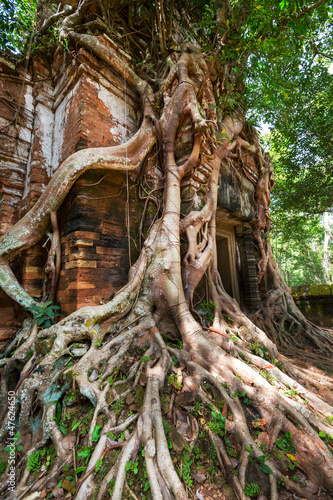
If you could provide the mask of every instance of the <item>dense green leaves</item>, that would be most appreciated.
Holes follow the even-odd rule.
[[[289,9],[290,23],[274,38],[266,38],[258,49],[250,56],[247,69],[247,82],[246,91],[249,109],[249,115],[255,123],[268,122],[273,130],[268,145],[274,156],[274,162],[277,175],[277,183],[274,193],[281,210],[291,210],[312,213],[321,213],[332,208],[333,174],[333,75],[328,71],[333,54],[332,31],[333,26],[332,9],[327,2],[309,14],[297,19],[297,10],[303,8],[306,2],[294,2],[282,1],[279,8]],[[293,4],[295,13],[294,17],[291,11]]]
[[[36,0],[1,0],[0,5],[0,49],[2,50],[11,52],[16,54],[23,53],[26,42],[34,28],[34,23],[36,4]]]
[[[32,313],[34,318],[37,322],[38,325],[44,328],[48,328],[52,325],[54,318],[61,313],[55,311],[61,307],[55,305],[51,305],[53,301],[49,301],[39,306],[34,305],[26,309]]]
[[[248,60],[246,93],[249,119],[255,125],[270,124],[271,134],[266,139],[265,149],[270,151],[275,167],[276,184],[273,192],[271,214],[273,219],[272,244],[281,271],[289,285],[307,284],[325,282],[323,260],[324,229],[322,219],[322,214],[333,210],[333,76],[329,70],[333,58],[332,27],[332,7],[329,2],[323,3],[316,9],[304,15],[304,9],[311,3],[283,1],[279,4],[281,15],[273,7],[267,19],[277,16],[273,24],[276,28],[267,35],[264,28],[256,29],[254,18],[260,23],[260,13],[252,15],[251,29],[253,51]],[[332,241],[329,253],[333,254]],[[253,44],[257,36],[257,46]]]

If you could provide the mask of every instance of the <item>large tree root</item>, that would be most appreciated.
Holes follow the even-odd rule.
[[[40,380],[50,379],[48,390],[55,385],[59,392],[58,378],[75,380],[80,393],[94,401],[95,409],[87,438],[89,446],[95,446],[87,467],[88,474],[78,483],[77,498],[92,498],[97,484],[94,474],[96,464],[108,453],[107,436],[110,432],[116,434],[136,423],[114,467],[109,470],[115,478],[113,498],[120,500],[125,483],[126,467],[130,460],[134,463],[143,445],[147,474],[153,498],[168,498],[172,493],[177,500],[188,498],[184,487],[177,476],[170,456],[163,426],[160,397],[171,362],[166,346],[156,327],[154,321],[147,311],[147,319],[141,319],[137,325],[114,336],[100,347],[92,346],[71,369],[64,367],[62,372],[50,367],[46,356],[39,366],[39,372],[42,364],[46,369],[41,373],[36,373],[25,388],[24,381],[17,391],[18,400],[25,394],[26,404],[32,409],[32,399],[26,397],[27,387],[37,389],[37,400],[44,403],[42,420],[44,431],[42,441],[35,442],[19,465],[19,469],[24,466],[25,460],[51,439],[56,451],[56,458],[47,476],[43,477],[34,484],[33,489],[40,491],[46,487],[50,478],[59,476],[60,472],[72,459],[72,450],[63,449],[67,439],[61,434],[55,419],[56,405],[45,401],[45,385],[40,384]],[[270,366],[269,372],[274,379],[264,380],[256,370],[268,363],[245,348],[238,347],[238,351],[250,364],[229,354],[211,339],[211,335],[197,332],[190,344],[180,350],[169,347],[169,352],[187,368],[182,373],[184,398],[187,393],[194,403],[198,397],[207,404],[207,409],[220,411],[214,402],[218,394],[232,415],[225,421],[225,429],[232,434],[242,450],[239,477],[232,480],[238,499],[245,499],[243,491],[249,455],[256,460],[273,450],[278,437],[290,432],[296,447],[294,454],[301,469],[306,473],[308,480],[329,490],[333,488],[332,480],[333,460],[329,450],[314,429],[327,433],[332,432],[332,426],[324,421],[332,415],[332,408],[309,390],[296,383],[277,367]],[[148,349],[141,361],[135,358],[125,381],[131,381],[135,372],[142,373],[137,364],[146,365],[146,383],[143,404],[138,413],[119,424],[112,408],[118,400],[128,395],[128,390],[118,393],[116,382],[111,387],[106,377],[123,366],[134,346],[147,345]],[[246,418],[246,407],[237,394],[245,394],[251,401],[250,407],[259,413],[269,438],[264,454],[259,447]],[[297,483],[293,482],[272,454],[265,462],[274,474],[271,483],[271,498],[276,499],[276,482],[283,478],[287,489],[308,499],[314,498],[313,494],[303,490]],[[231,464],[222,441],[216,434],[224,429],[207,428],[226,473],[230,475]],[[97,444],[91,440],[101,412],[107,417]],[[28,486],[29,472],[26,468],[16,491],[24,492]],[[49,360],[54,359],[55,351],[68,358],[66,347],[57,345],[49,354]],[[102,365],[102,375],[95,381],[89,381],[88,373]],[[106,491],[111,477],[108,473],[101,485],[101,493]],[[82,340],[82,332],[76,331],[70,338],[70,342]],[[295,392],[294,400],[284,397],[290,386]],[[21,432],[24,431],[23,420],[23,402],[21,399]],[[62,395],[69,392],[64,384],[61,390]],[[23,434],[19,441],[24,443],[27,436]],[[143,305],[138,302],[137,307],[142,309]],[[222,337],[215,334],[218,341]]]
[[[64,23],[65,34],[88,47],[127,81],[144,101],[144,115],[140,129],[126,145],[78,152],[63,163],[34,207],[1,240],[1,284],[5,291],[23,306],[30,306],[34,301],[18,283],[8,265],[9,259],[42,238],[51,219],[54,234],[47,268],[52,273],[50,298],[54,294],[57,272],[58,233],[55,214],[73,183],[88,168],[135,170],[158,140],[160,145],[159,165],[165,176],[161,218],[151,226],[139,257],[130,271],[128,284],[108,303],[79,310],[47,329],[38,331],[37,325],[26,326],[5,352],[0,362],[2,407],[0,435],[3,439],[9,431],[11,418],[7,403],[8,390],[15,392],[19,440],[16,490],[11,492],[7,465],[0,491],[3,498],[13,500],[46,490],[60,496],[76,485],[75,497],[120,500],[127,491],[135,498],[149,488],[153,499],[186,500],[192,496],[193,478],[197,478],[193,453],[201,460],[199,445],[204,435],[212,440],[221,476],[232,484],[238,500],[245,500],[250,463],[268,476],[270,500],[276,500],[278,484],[296,495],[312,500],[317,489],[333,494],[332,419],[332,378],[293,363],[279,352],[278,334],[255,325],[226,293],[217,269],[216,226],[215,218],[220,163],[239,146],[244,119],[235,116],[226,118],[218,125],[209,66],[194,46],[188,46],[171,69],[163,87],[164,109],[159,121],[152,112],[152,90],[92,36],[75,34],[71,29],[75,19],[70,15]],[[199,172],[206,188],[201,208],[181,217],[181,189],[183,179]],[[214,302],[214,322],[206,328],[194,319],[190,309],[195,288],[208,277],[208,299]],[[257,145],[241,141],[242,145],[255,153],[265,177],[258,189],[259,220],[254,222],[258,239],[269,224],[266,208],[270,178]],[[183,163],[177,164],[175,153],[176,134],[185,119],[191,119],[193,134],[192,152]],[[171,450],[168,435],[171,426],[183,438],[183,448],[176,454]],[[328,334],[309,334],[317,347],[330,349],[332,344]],[[278,279],[270,252],[260,264],[260,273],[266,268]],[[186,257],[181,261],[181,234],[187,237]],[[223,140],[217,145],[212,130],[218,126]],[[304,486],[295,477],[295,470],[302,472]],[[239,456],[237,474],[231,459]],[[312,493],[304,484],[311,482]],[[226,313],[233,324],[225,322]]]
[[[269,239],[267,239],[266,243],[268,259],[267,273],[268,277],[269,288],[266,295],[263,300],[261,308],[250,318],[260,328],[265,330],[268,335],[284,354],[297,359],[304,366],[307,361],[309,367],[313,372],[313,366],[329,371],[333,371],[333,364],[331,354],[333,350],[333,339],[332,330],[318,327],[306,319],[296,306],[290,292],[281,275],[273,255]]]

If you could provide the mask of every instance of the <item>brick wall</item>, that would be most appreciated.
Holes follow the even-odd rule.
[[[36,58],[26,71],[18,71],[9,63],[0,61],[0,94],[5,100],[0,102],[0,126],[6,125],[5,133],[0,136],[0,191],[2,203],[0,214],[0,232],[4,232],[35,203],[49,180],[62,162],[74,152],[84,148],[116,145],[125,142],[137,130],[140,120],[139,104],[135,95],[117,75],[85,50],[78,47],[75,55],[57,50],[49,67]],[[132,242],[137,240],[140,218],[140,209],[133,177],[113,172],[91,171],[86,173],[74,184],[58,214],[62,251],[62,264],[57,298],[64,316],[80,307],[107,301],[126,283],[130,257],[133,263],[139,251]],[[243,224],[253,217],[253,185],[256,175],[254,162],[246,158],[247,174],[241,189],[228,163],[222,165],[218,205],[220,209],[230,216],[232,224]],[[46,237],[13,261],[13,269],[26,290],[33,296],[42,296],[43,272],[50,243]],[[11,336],[24,312],[10,299],[0,291],[0,342]],[[185,120],[176,142],[176,160],[184,162],[192,148],[192,124]],[[163,181],[163,172],[156,170],[154,162],[151,158],[147,166],[152,169],[146,177],[154,188],[158,189]],[[182,186],[183,194],[187,200],[182,205],[183,213],[191,209],[193,185],[187,185],[185,180]],[[114,48],[108,37],[101,37],[102,42]],[[130,221],[130,228],[126,227],[126,210]]]
[[[0,236],[4,234],[11,226],[17,222],[20,216],[21,203],[23,196],[27,165],[29,158],[33,127],[33,101],[32,94],[33,86],[30,76],[22,71],[16,71],[12,64],[0,58],[0,195]],[[0,288],[0,345],[12,337],[21,321],[23,316],[23,311]],[[17,276],[21,278],[20,262],[17,260],[12,263],[12,269]]]
[[[0,136],[0,234],[4,233],[35,203],[54,172],[70,154],[87,147],[112,146],[123,142],[136,131],[140,117],[136,97],[120,78],[83,49],[79,49],[75,58],[58,50],[54,57],[52,66],[47,68],[41,61],[35,60],[27,71],[18,72],[10,62],[0,60],[0,127],[4,127]],[[59,286],[58,299],[65,314],[87,304],[96,304],[107,299],[126,282],[128,267],[127,231],[125,221],[124,175],[88,172],[75,184],[59,214],[63,259]],[[26,251],[12,263],[13,270],[26,290],[33,296],[42,294],[43,272],[49,245],[46,238],[32,248]],[[23,310],[0,290],[0,343],[11,337],[23,315]],[[136,214],[134,191],[132,189],[130,211]],[[131,217],[133,232],[136,217]],[[90,186],[104,177],[103,181],[94,186]]]
[[[107,301],[126,283],[129,264],[127,231],[125,218],[126,214],[127,186],[125,174],[101,171],[87,172],[76,183],[69,195],[64,209],[60,215],[62,252],[62,267],[59,284],[58,297],[63,312],[67,314],[81,307]],[[131,188],[130,203],[130,229],[133,235],[137,233],[138,225],[136,191]],[[129,189],[133,186],[129,178]]]

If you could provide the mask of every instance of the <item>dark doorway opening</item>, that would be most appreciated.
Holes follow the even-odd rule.
[[[235,298],[232,285],[231,266],[230,260],[228,240],[227,238],[217,239],[218,268],[219,273],[221,277],[223,285],[226,291],[231,297]]]

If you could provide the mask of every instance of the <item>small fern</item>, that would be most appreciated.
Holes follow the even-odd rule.
[[[40,470],[41,466],[41,460],[44,455],[45,455],[46,451],[44,448],[43,450],[39,451],[37,450],[31,454],[28,458],[27,465],[27,469],[35,474],[36,473]]]
[[[210,447],[211,451],[211,456],[213,461],[215,461],[217,458],[216,450],[214,444],[211,443]]]
[[[252,497],[258,493],[259,493],[260,489],[259,485],[258,485],[255,483],[249,483],[245,486],[244,491],[244,493],[249,496]]]
[[[238,455],[237,454],[232,448],[228,447],[227,448],[226,450],[228,455],[234,458]]]
[[[99,472],[102,467],[102,463],[103,461],[104,460],[101,459],[97,460],[97,461],[95,465],[95,471],[96,473]]]

